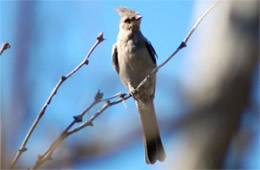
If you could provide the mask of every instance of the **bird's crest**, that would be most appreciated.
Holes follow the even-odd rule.
[[[117,12],[118,12],[121,17],[128,16],[132,16],[141,15],[139,13],[129,8],[125,7],[117,7],[115,8]]]

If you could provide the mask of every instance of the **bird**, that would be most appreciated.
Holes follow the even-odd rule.
[[[166,156],[165,152],[160,135],[159,129],[155,112],[154,102],[153,102],[155,94],[156,79],[156,75],[152,74],[142,87],[136,91],[136,89],[142,80],[157,66],[156,61],[157,55],[153,47],[150,42],[142,33],[140,29],[141,21],[142,17],[138,12],[126,7],[117,7],[116,10],[119,14],[121,18],[119,26],[119,31],[116,42],[113,46],[112,51],[112,59],[113,65],[119,76],[122,82],[127,89],[134,98],[137,107],[139,112],[142,127],[145,150],[145,159],[147,164],[154,164],[157,160],[164,161]]]

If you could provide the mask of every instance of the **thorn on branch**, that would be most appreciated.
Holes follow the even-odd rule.
[[[101,93],[99,89],[97,93],[95,96],[95,101],[99,101],[102,100],[103,96],[103,95],[102,91]]]
[[[77,123],[82,122],[82,116],[80,115],[78,116],[73,116],[74,119]]]

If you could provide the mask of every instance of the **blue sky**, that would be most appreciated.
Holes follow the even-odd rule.
[[[116,40],[119,27],[119,16],[114,8],[118,6],[126,6],[138,11],[143,16],[141,28],[143,33],[152,43],[159,57],[157,63],[162,63],[178,46],[192,26],[198,16],[205,11],[212,1],[200,1],[199,10],[194,11],[195,1],[189,0],[182,1],[178,0],[127,1],[119,0],[115,1],[109,0],[86,1],[82,0],[72,1],[67,0],[45,1],[25,1],[1,0],[1,35],[0,40],[10,42],[12,48],[5,52],[1,59],[1,112],[4,130],[12,125],[13,129],[6,134],[7,149],[11,157],[16,152],[29,127],[61,75],[69,72],[82,61],[86,53],[95,41],[98,33],[103,32],[106,40],[97,47],[90,59],[90,64],[83,68],[70,79],[65,82],[58,92],[28,144],[32,148],[21,157],[21,162],[30,166],[37,159],[37,155],[43,152],[50,143],[71,120],[73,115],[77,114],[91,102],[98,89],[102,91],[106,98],[120,91],[127,92],[112,67],[111,56],[111,47]],[[138,115],[133,100],[129,99],[127,103],[127,108],[122,104],[110,108],[94,122],[95,126],[84,130],[67,140],[62,147],[66,148],[72,146],[74,142],[94,142],[103,139],[112,146],[119,138],[126,137],[126,134],[136,132],[138,137],[135,141],[124,144],[114,152],[110,151],[102,156],[102,154],[88,160],[81,160],[71,168],[81,168],[86,167],[90,169],[101,168],[125,168],[156,169],[160,164],[153,166],[146,165],[144,159],[143,141],[141,136]],[[157,89],[155,101],[156,110],[160,111],[158,115],[159,124],[163,124],[162,120],[178,116],[182,111],[185,102],[179,100],[180,95],[176,91],[181,90],[181,80],[189,68],[186,64],[189,47],[182,51],[157,74]],[[169,142],[167,134],[161,130],[164,143],[167,147]],[[70,149],[57,151],[68,153]],[[191,37],[190,44],[194,41]]]

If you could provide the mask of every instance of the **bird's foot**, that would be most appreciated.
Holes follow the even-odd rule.
[[[133,97],[138,93],[138,89],[137,91],[129,82],[128,85],[129,92]]]

